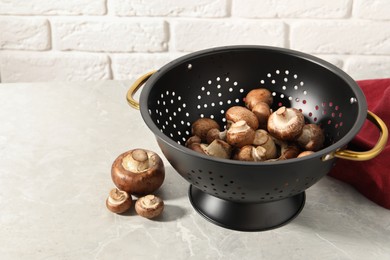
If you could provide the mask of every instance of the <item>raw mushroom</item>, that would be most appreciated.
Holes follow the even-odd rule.
[[[280,149],[279,157],[275,160],[284,160],[294,158],[296,158],[299,154],[301,152],[297,144],[288,142],[277,139],[273,137],[274,138],[272,138],[276,145],[278,145]]]
[[[255,105],[260,102],[264,102],[271,106],[273,102],[273,98],[271,93],[268,89],[262,88],[257,88],[259,89],[254,89],[249,92],[248,93],[245,98],[245,105],[248,109],[252,110]]]
[[[298,154],[299,156],[300,151],[299,147],[294,143],[284,143],[281,147],[281,153],[279,158],[277,159],[282,160],[296,158],[297,158]]]
[[[259,129],[255,131],[255,137],[253,143],[254,146],[259,146],[263,147],[266,151],[265,153],[266,157],[266,159],[273,159],[277,158],[277,148],[274,141],[267,131],[266,131],[262,129]]]
[[[271,110],[268,104],[264,102],[258,102],[252,109],[252,111],[256,116],[258,120],[259,124],[259,128],[263,129],[267,129],[267,125],[268,119],[271,113]]]
[[[135,205],[135,209],[138,215],[150,219],[154,218],[160,215],[162,212],[164,208],[164,203],[162,199],[156,196],[152,195],[148,195],[140,198],[136,201]]]
[[[259,125],[258,119],[254,113],[245,107],[239,106],[233,106],[228,109],[225,114],[225,118],[226,118],[228,124],[227,129],[228,129],[228,131],[232,124],[237,122],[243,120],[254,130],[258,129]]]
[[[229,159],[231,156],[232,151],[232,147],[227,143],[224,141],[219,139],[215,139],[211,144],[202,144],[194,143],[187,147],[193,150],[207,155],[220,158]]]
[[[203,141],[201,142],[206,142],[206,137],[209,130],[215,128],[220,129],[220,127],[218,123],[214,120],[209,118],[201,118],[199,119],[198,119],[192,124],[191,129],[192,135],[198,136]]]
[[[206,141],[208,144],[212,143],[215,139],[226,140],[226,136],[227,130],[222,131],[222,133],[219,129],[215,128],[214,128],[209,130],[206,136]]]
[[[115,213],[123,213],[126,211],[131,207],[132,203],[132,197],[126,192],[115,188],[110,191],[108,198],[106,200],[106,207],[111,211]]]
[[[268,124],[267,126],[269,133],[278,139],[286,141],[291,141],[301,134],[303,127],[305,123],[303,114],[298,110],[294,108],[287,108],[283,106],[276,111],[271,114],[268,120]]]
[[[190,136],[192,137],[188,138],[185,144],[186,147],[190,147],[193,143],[197,143],[200,144],[202,142],[200,137],[198,136]]]
[[[255,130],[254,130],[243,120],[241,120],[231,125],[227,132],[227,143],[228,143],[233,146],[238,148],[243,147],[243,146],[252,144],[255,137]]]
[[[151,193],[157,190],[163,183],[165,176],[165,170],[163,162],[159,156],[154,152],[142,149],[135,149],[126,152],[117,157],[112,166],[111,172],[111,176],[114,183],[120,190],[123,190],[131,194],[139,195],[143,195]]]
[[[260,146],[256,147],[255,147],[251,145],[246,145],[239,149],[234,156],[234,158],[232,159],[243,161],[253,161],[257,162],[260,161],[264,161],[267,159],[266,154],[266,149]]]
[[[313,151],[317,151],[321,149],[323,146],[325,139],[325,137],[322,129],[318,125],[314,124],[308,124],[303,127],[302,132],[297,138],[296,140],[299,145],[305,150]]]

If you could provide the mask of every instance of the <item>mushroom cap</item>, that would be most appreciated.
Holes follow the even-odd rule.
[[[277,139],[289,141],[294,140],[297,136],[301,134],[303,127],[305,123],[303,114],[298,109],[292,108],[287,108],[283,106],[277,110],[270,115],[268,121],[267,128],[270,134],[277,138]]]
[[[134,149],[121,154],[115,160],[112,165],[111,172],[111,176],[114,183],[119,189],[135,195],[143,195],[151,193],[157,190],[162,184],[165,178],[165,170],[163,162],[159,156],[155,152],[142,149]],[[137,170],[137,166],[132,165],[134,162],[133,154],[138,154],[140,150],[146,152],[148,163],[148,167],[144,169],[142,168]],[[143,165],[141,162],[138,166]]]
[[[313,151],[317,151],[321,149],[323,146],[325,139],[325,137],[322,129],[318,125],[314,124],[307,124],[305,125],[304,125],[301,133],[297,138],[297,143],[305,150]]]
[[[260,161],[264,161],[267,159],[266,156],[266,149],[260,146],[256,147],[255,147],[251,145],[246,145],[239,149],[234,156],[234,159],[242,161],[253,161],[257,162]]]
[[[271,113],[271,112],[270,108],[268,104],[264,102],[258,102],[252,109],[252,111],[256,116],[258,120],[259,124],[259,128],[263,129],[267,129],[267,125],[268,119]]]
[[[226,130],[220,132],[220,130],[216,128],[213,128],[209,130],[206,136],[206,142],[209,144],[213,142],[214,140],[218,139],[226,141]]]
[[[271,106],[273,102],[273,98],[271,93],[268,89],[262,88],[257,88],[259,89],[254,89],[248,92],[248,93],[245,98],[245,105],[248,109],[252,110],[255,105],[260,102],[264,102]]]
[[[243,120],[241,120],[231,125],[227,132],[227,143],[233,146],[238,148],[243,147],[243,146],[252,144],[255,137],[255,130],[254,130]]]
[[[255,130],[258,129],[259,125],[258,119],[254,113],[245,107],[241,106],[232,106],[226,111],[225,116],[226,120],[235,123],[239,121],[244,120],[251,128]]]
[[[254,161],[254,159],[252,156],[252,149],[254,149],[255,148],[251,145],[246,145],[238,149],[234,155],[233,159],[243,161]]]
[[[164,208],[164,203],[162,199],[156,196],[152,195],[147,195],[145,196],[140,198],[136,201],[135,206],[136,213],[143,217],[151,219],[156,217],[160,215],[162,212]]]
[[[111,212],[116,213],[123,213],[129,209],[131,207],[132,203],[132,199],[131,195],[124,191],[122,191],[116,188],[115,188],[110,191],[109,195],[106,200],[106,206]]]
[[[220,128],[219,124],[214,120],[209,118],[199,118],[191,125],[191,129],[192,135],[195,135],[200,137],[203,142],[207,142],[206,141],[207,134],[209,130],[215,128],[219,130]]]

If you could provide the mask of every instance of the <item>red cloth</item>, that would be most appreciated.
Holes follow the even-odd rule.
[[[390,210],[390,142],[388,142],[382,152],[376,157],[367,161],[355,161],[338,159],[336,166],[332,169],[329,175],[344,182],[348,183],[369,199],[381,206]],[[390,78],[388,79],[366,80],[357,82],[363,91],[366,97],[369,110],[381,118],[390,130]],[[350,142],[349,149],[365,151],[373,147],[377,142],[379,135],[379,130],[375,125],[368,121],[366,121],[358,135]]]

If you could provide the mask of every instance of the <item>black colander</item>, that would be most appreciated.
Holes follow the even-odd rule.
[[[380,153],[386,143],[387,129],[383,121],[367,110],[365,97],[355,81],[338,68],[322,60],[307,54],[280,48],[260,46],[231,46],[205,50],[186,55],[167,64],[157,71],[147,74],[139,79],[128,92],[128,101],[133,105],[138,105],[131,96],[146,81],[140,96],[140,111],[145,122],[155,135],[159,146],[167,159],[175,170],[190,183],[189,196],[192,205],[199,213],[210,221],[226,228],[245,231],[257,231],[275,228],[287,223],[299,214],[305,204],[305,190],[311,186],[328,173],[335,164],[335,157],[359,160],[369,159]],[[186,148],[184,144],[191,135],[191,124],[196,120],[203,117],[214,118],[223,128],[226,124],[225,111],[230,107],[236,105],[244,105],[243,99],[250,90],[259,87],[271,90],[274,99],[273,110],[281,106],[297,108],[303,112],[306,122],[319,124],[324,130],[326,137],[325,148],[311,155],[301,158],[272,162],[244,162],[206,156]],[[343,149],[359,131],[367,117],[382,130],[381,140],[371,151],[359,153]]]

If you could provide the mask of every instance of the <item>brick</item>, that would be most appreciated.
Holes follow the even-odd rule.
[[[279,21],[272,21],[226,20],[183,20],[178,22],[174,22],[172,26],[172,40],[176,51],[180,51],[189,52],[212,47],[241,44],[272,45],[282,47],[284,46],[286,37],[286,29],[284,23]]]
[[[9,51],[0,53],[0,72],[2,82],[26,82],[49,81],[77,81],[100,80],[104,80],[111,79],[111,75],[109,65],[109,58],[105,55],[81,53],[38,52],[24,52]]]
[[[105,0],[69,0],[65,1],[51,0],[18,0],[16,5],[15,1],[0,0],[0,14],[8,14],[31,15],[101,15],[106,13],[106,9]]]
[[[388,0],[355,0],[354,2],[353,15],[360,18],[371,19],[386,20],[390,20],[390,1]]]
[[[53,20],[53,42],[58,50],[64,50],[98,51],[117,52],[156,52],[167,50],[168,32],[167,25],[164,21],[157,19],[150,20],[125,18],[119,19],[114,18],[112,19],[58,19]]]
[[[318,0],[314,1],[300,0],[290,1],[292,0],[264,0],[260,1],[254,0],[233,0],[232,5],[232,16],[251,18],[278,17],[301,18],[315,18],[319,19],[324,18],[342,18],[350,15],[350,11],[352,3],[352,0]]]
[[[313,53],[322,54],[390,54],[390,32],[388,23],[363,20],[348,20],[344,21],[340,20],[330,21],[314,21],[309,21],[291,22],[290,27],[290,46],[295,49]]]
[[[177,16],[200,17],[224,17],[228,15],[228,7],[227,0],[203,0],[193,1],[171,0],[152,0],[148,1],[136,0],[115,0],[108,2],[110,11],[112,10],[115,15],[124,16]]]
[[[111,59],[111,63],[113,75],[113,79],[118,80],[129,80],[127,79],[135,80],[144,74],[153,70],[157,70],[171,61],[185,54],[182,53],[155,53],[151,54],[145,53],[136,53],[132,54],[114,54],[110,55]]]
[[[22,18],[8,17],[0,17],[0,26],[1,30],[0,43],[0,49],[5,49],[38,50],[46,50],[50,48],[50,31],[49,22],[45,19],[39,19],[41,18],[33,19]]]
[[[364,56],[360,55],[358,56],[352,56],[346,59],[344,69],[348,74],[356,80],[368,79],[389,78],[390,74],[389,75],[390,69],[390,56]]]

